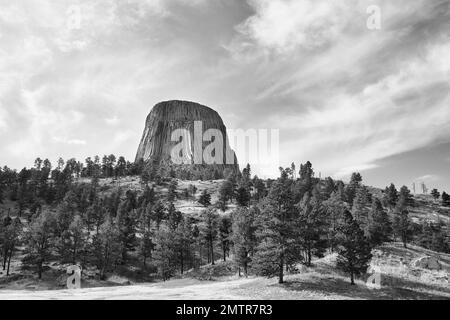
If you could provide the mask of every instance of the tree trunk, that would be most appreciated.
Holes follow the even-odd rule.
[[[350,273],[351,279],[351,285],[355,285],[354,278],[354,273],[352,272]]]
[[[6,266],[8,254],[8,249],[4,249],[3,252],[3,270],[6,270]]]
[[[284,258],[282,255],[280,259],[279,274],[279,284],[283,284],[284,282]]]
[[[182,276],[184,273],[184,258],[182,250],[180,253],[181,272]]]
[[[212,238],[211,237],[210,243],[210,247],[211,257],[212,265],[215,265],[214,255],[213,242]]]
[[[10,265],[13,252],[13,251],[14,250],[10,249],[9,254],[7,266],[7,276],[9,276],[10,269]]]
[[[38,279],[41,279],[42,277],[42,262],[41,260],[38,264]]]

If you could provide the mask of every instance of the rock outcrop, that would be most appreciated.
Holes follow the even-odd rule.
[[[143,160],[159,164],[191,165],[200,166],[222,173],[227,167],[234,171],[239,170],[236,157],[230,148],[228,142],[226,128],[221,118],[217,112],[210,108],[193,102],[181,101],[171,101],[161,102],[154,106],[146,120],[144,132],[136,156],[136,162]],[[223,138],[223,145],[220,150],[216,150],[211,153],[214,158],[221,153],[223,161],[217,161],[213,164],[208,157],[200,159],[204,154],[205,147],[216,141],[217,137],[203,139],[203,134],[210,129],[218,129],[214,132],[220,132]],[[176,159],[173,159],[174,149],[181,144],[184,146],[182,152],[176,152]],[[182,164],[180,162],[180,156],[183,160]]]
[[[419,258],[412,262],[412,266],[418,268],[432,270],[441,270],[442,266],[438,259],[434,257],[427,256]]]

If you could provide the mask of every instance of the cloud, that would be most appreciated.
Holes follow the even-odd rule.
[[[289,51],[294,49],[298,46],[306,48],[315,48],[323,46],[330,42],[340,34],[349,20],[344,18],[349,15],[348,11],[344,14],[350,8],[354,11],[357,1],[346,1],[345,4],[341,1],[305,0],[287,0],[283,1],[277,0],[252,0],[248,2],[255,9],[256,13],[239,26],[238,30],[243,34],[254,40],[260,46],[279,51]]]
[[[373,169],[378,168],[379,166],[375,164],[361,164],[363,165],[359,165],[348,167],[343,168],[336,172],[333,176],[336,178],[347,178],[353,173],[358,172],[362,172]]]
[[[262,110],[253,116],[253,121],[260,121],[265,127],[281,129],[283,142],[281,152],[287,165],[292,158],[301,161],[312,160],[316,167],[330,175],[339,176],[347,175],[357,169],[362,170],[377,168],[377,161],[386,157],[437,143],[450,136],[450,108],[450,83],[448,57],[450,53],[449,38],[449,21],[443,9],[448,8],[448,3],[430,3],[418,0],[411,2],[407,8],[397,2],[378,1],[382,14],[382,29],[378,31],[368,30],[366,26],[367,15],[366,8],[373,3],[366,1],[333,2],[327,1],[249,1],[255,10],[255,14],[238,27],[240,34],[228,48],[237,60],[258,61],[254,71],[258,76],[256,100]]]
[[[82,157],[98,154],[122,153],[133,158],[148,111],[161,100],[178,99],[192,100],[211,106],[221,114],[228,128],[257,128],[280,129],[280,165],[310,160],[323,175],[345,176],[356,170],[378,170],[380,159],[449,139],[449,89],[450,23],[447,15],[448,1],[410,0],[407,6],[399,1],[377,0],[317,1],[307,0],[191,1],[183,0],[77,1],[81,15],[80,28],[68,28],[70,14],[67,9],[75,3],[68,0],[57,1],[44,0],[1,3],[0,8],[0,133],[5,142],[0,161],[24,165],[37,155],[44,157]],[[366,29],[367,7],[374,4],[381,6],[382,28],[376,32]]]
[[[415,178],[414,181],[419,182],[435,182],[440,180],[440,177],[438,175],[432,174],[429,174],[425,175]]]
[[[58,143],[62,143],[70,145],[85,145],[88,143],[84,140],[78,139],[70,139],[59,137],[53,137],[53,141],[54,141]]]
[[[120,119],[116,116],[114,116],[110,118],[106,118],[105,121],[108,125],[113,126],[115,126],[119,124],[120,123]]]

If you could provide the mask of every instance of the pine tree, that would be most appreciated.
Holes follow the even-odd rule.
[[[245,186],[241,184],[238,188],[237,188],[235,197],[237,202],[238,206],[244,207],[248,207],[250,202],[250,198],[251,198],[249,189]]]
[[[119,230],[121,242],[122,242],[122,263],[125,264],[128,258],[127,253],[134,250],[136,245],[136,225],[137,219],[136,212],[133,208],[132,204],[133,200],[126,200],[121,203],[116,219],[116,223]]]
[[[147,259],[152,257],[152,253],[154,249],[155,245],[154,245],[152,237],[153,235],[151,231],[149,230],[144,230],[142,236],[139,241],[139,245],[138,252],[141,258],[143,263],[143,267],[146,268]]]
[[[178,183],[176,179],[172,179],[170,183],[169,182],[168,193],[167,199],[169,202],[173,202],[177,198],[177,194],[176,190],[178,185]]]
[[[173,203],[169,203],[167,210],[166,220],[168,225],[171,230],[176,230],[178,226],[182,221],[183,220],[183,216],[181,212],[177,210],[176,209]]]
[[[352,215],[359,224],[364,229],[367,223],[368,215],[367,204],[368,206],[368,192],[366,187],[362,186],[361,186],[356,190],[356,194],[353,202],[352,211]]]
[[[162,220],[164,220],[167,214],[167,210],[163,203],[160,200],[156,202],[155,205],[151,207],[151,210],[149,214],[151,215],[152,221],[154,221],[156,224],[156,228],[159,229],[161,224]]]
[[[411,207],[414,206],[415,203],[414,198],[407,186],[403,186],[400,190],[399,195],[399,199],[404,201],[404,202],[407,207]]]
[[[218,216],[214,209],[208,209],[203,212],[202,217],[202,222],[200,231],[205,241],[206,241],[209,255],[208,256],[208,262],[211,262],[213,266],[215,264],[214,249],[214,245],[218,235]]]
[[[441,196],[439,191],[437,189],[433,189],[431,192],[431,194],[435,200],[438,200],[440,197]]]
[[[190,220],[183,218],[177,226],[176,230],[174,232],[174,250],[176,257],[176,261],[180,268],[180,273],[183,274],[186,269],[189,262],[192,264],[192,260],[191,245],[195,242],[192,231],[192,224]]]
[[[94,236],[92,246],[96,265],[100,271],[100,278],[105,279],[107,272],[113,270],[117,264],[120,258],[123,251],[122,248],[121,234],[118,227],[109,215],[99,229],[99,233]]]
[[[267,196],[267,191],[266,186],[263,180],[258,178],[256,175],[255,178],[253,180],[253,185],[256,190],[254,197],[255,200],[258,201],[262,199]]]
[[[73,264],[77,264],[81,259],[85,252],[88,239],[88,235],[81,217],[77,215],[73,220],[69,226],[68,229],[63,232],[60,238],[59,250],[61,255],[61,260],[69,262]]]
[[[372,207],[369,216],[367,228],[367,234],[372,246],[376,246],[380,245],[384,242],[389,241],[392,230],[391,221],[390,223],[388,215],[383,208],[381,201],[379,199],[375,199],[372,204]]]
[[[227,202],[231,200],[233,197],[233,185],[230,181],[226,180],[225,180],[221,185],[219,189],[219,207],[225,212],[226,210]]]
[[[337,236],[338,228],[342,222],[344,215],[345,210],[347,210],[347,206],[343,199],[343,195],[338,191],[336,191],[331,194],[330,198],[323,203],[326,209],[328,230],[328,241],[330,247],[333,253],[337,245]]]
[[[359,226],[356,220],[354,220],[350,212],[346,211],[344,214],[344,220],[339,229],[339,239],[337,267],[345,272],[350,273],[351,284],[355,285],[354,277],[364,273],[368,270],[369,263],[372,257],[369,241],[364,237],[364,233]]]
[[[404,248],[406,248],[408,242],[411,238],[411,223],[409,218],[409,214],[408,210],[399,208],[397,212],[395,214],[393,225],[393,229],[395,234],[400,238],[403,244]]]
[[[385,189],[384,194],[384,200],[387,206],[392,209],[397,205],[398,197],[398,193],[397,189],[393,183],[391,183],[391,185]]]
[[[360,173],[353,173],[351,177],[350,183],[346,186],[345,190],[345,194],[346,200],[350,205],[352,205],[356,196],[357,191],[361,186],[362,181],[362,177]]]
[[[443,192],[442,195],[442,205],[446,207],[450,207],[450,195],[445,192]]]
[[[175,275],[176,271],[177,263],[177,255],[174,249],[174,242],[175,244],[174,234],[164,223],[156,233],[155,240],[155,250],[153,255],[153,259],[157,268],[159,274],[164,281],[168,280]]]
[[[272,186],[267,201],[263,204],[259,221],[260,228],[258,232],[258,245],[255,258],[255,266],[257,273],[265,276],[272,277],[277,276],[279,283],[284,283],[284,271],[286,266],[288,267],[292,266],[301,260],[301,257],[295,252],[296,246],[294,245],[296,240],[295,223],[297,216],[297,211],[294,206],[294,197],[292,193],[292,181],[285,170],[281,170],[281,176]]]
[[[20,243],[22,231],[22,224],[19,218],[12,219],[8,216],[0,225],[0,233],[1,237],[0,242],[2,247],[3,259],[3,270],[7,270],[7,276],[9,275],[10,269],[11,260],[13,255],[17,248]]]
[[[296,232],[298,234],[296,238],[302,251],[305,253],[305,262],[307,266],[311,266],[312,256],[314,255],[322,258],[327,246],[326,231],[326,209],[316,198],[312,197],[307,193],[298,207],[299,211],[299,216],[297,222]]]
[[[102,201],[97,198],[96,198],[91,206],[87,209],[86,216],[87,216],[86,220],[88,231],[91,231],[91,227],[93,227],[97,234],[99,232],[99,228],[103,223],[104,222],[107,215],[107,211],[104,207]]]
[[[234,253],[234,260],[240,270],[243,269],[245,277],[248,275],[248,270],[252,255],[254,251],[256,243],[256,235],[255,216],[256,210],[253,208],[240,207],[234,211],[232,217],[232,238]]]
[[[201,194],[199,199],[198,202],[205,207],[207,207],[211,205],[211,196],[206,189],[201,193]]]
[[[225,262],[230,250],[230,244],[231,240],[229,239],[231,238],[232,224],[231,220],[229,216],[223,216],[220,218],[219,227],[219,239],[221,244],[223,256],[223,261]]]
[[[38,278],[41,279],[44,265],[49,261],[52,256],[52,251],[54,247],[54,232],[56,228],[56,224],[55,217],[49,212],[43,212],[33,220],[25,234],[26,244],[26,250],[23,262],[26,265],[31,265],[37,267]]]

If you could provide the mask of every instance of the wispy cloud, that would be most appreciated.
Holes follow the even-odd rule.
[[[428,174],[421,176],[414,179],[414,181],[419,182],[435,182],[440,180],[440,177],[438,175],[432,174]]]
[[[28,1],[0,3],[0,134],[5,142],[0,161],[23,166],[37,156],[83,157],[94,154],[121,153],[133,159],[146,116],[153,105],[162,100],[175,99],[194,100],[217,109],[229,128],[280,128],[280,164],[310,160],[325,174],[344,177],[357,170],[379,170],[379,159],[445,141],[450,135],[450,71],[448,58],[450,54],[450,21],[448,17],[449,1],[410,0],[407,5],[400,1],[376,0],[327,1],[323,0],[231,0],[227,1],[185,0],[77,1],[81,15],[80,28],[68,28],[69,8],[74,1]],[[381,30],[373,31],[366,28],[367,6],[380,5],[382,18]]]
[[[85,145],[88,143],[84,140],[78,139],[70,139],[58,137],[53,137],[53,141],[60,143],[62,143],[70,145]]]

